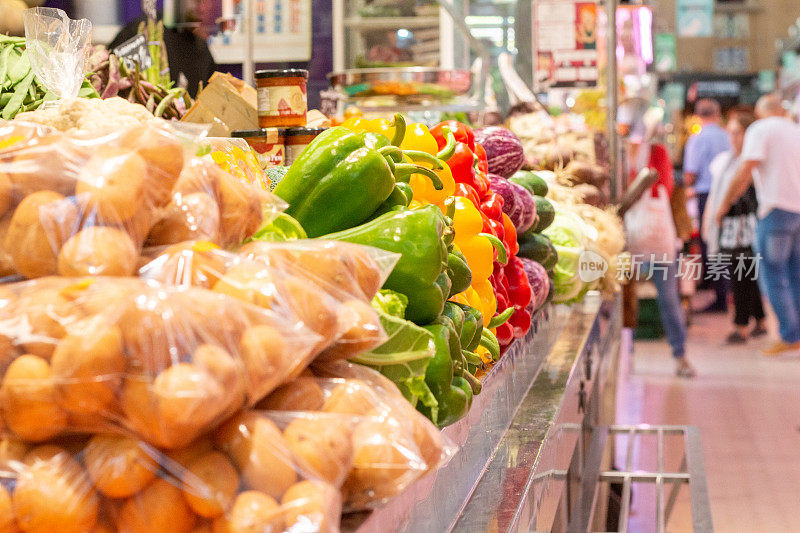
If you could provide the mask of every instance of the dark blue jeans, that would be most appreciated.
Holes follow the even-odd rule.
[[[676,261],[666,263],[662,262],[658,263],[645,262],[642,266],[642,273],[650,273],[657,290],[657,302],[665,334],[672,350],[673,358],[680,359],[685,356],[685,345],[687,336],[685,315],[681,303],[678,279],[678,266]]]
[[[757,248],[762,258],[761,267],[762,285],[777,316],[780,336],[786,342],[792,343],[800,342],[800,214],[779,209],[773,209],[768,215],[759,221],[756,230]]]

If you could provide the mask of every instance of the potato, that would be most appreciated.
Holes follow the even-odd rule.
[[[299,362],[294,360],[297,356],[291,352],[282,332],[274,327],[266,325],[248,327],[241,336],[239,351],[248,379],[248,398],[252,401],[258,400],[286,381],[290,373]]]
[[[126,232],[135,244],[137,248],[141,248],[157,219],[156,212],[152,207],[145,205],[140,205],[131,219],[119,225],[114,226]]]
[[[299,276],[291,276],[282,280],[278,288],[290,307],[300,321],[311,330],[321,336],[316,348],[315,353],[330,345],[336,337],[342,333],[338,327],[338,319],[335,308],[336,302],[318,287]]]
[[[306,418],[298,418],[292,421],[285,429],[283,434],[287,444],[301,468],[309,470],[313,475],[333,484],[339,485],[347,475],[352,465],[353,451],[351,439],[352,430],[350,418],[327,415],[314,414]]]
[[[50,281],[61,281],[60,278],[50,278],[46,280],[37,280],[36,284],[25,288],[21,292],[19,298],[11,308],[19,317],[23,317],[29,326],[29,331],[17,334],[16,343],[21,345],[26,352],[46,359],[50,359],[59,340],[66,335],[65,324],[80,316],[80,310],[72,305],[72,301],[63,292],[64,284],[47,283]]]
[[[99,505],[98,497],[86,474],[78,463],[64,450],[60,450],[55,453],[50,452],[51,457],[35,460],[18,475],[12,498],[12,502],[20,529],[27,532],[41,532],[58,531],[64,533],[83,533],[91,531],[97,520]]]
[[[246,397],[244,369],[240,361],[235,359],[222,347],[210,344],[202,344],[193,352],[192,361],[196,367],[204,371],[220,383],[226,395],[226,401],[233,406],[243,405]]]
[[[222,172],[220,168],[214,164],[208,161],[195,158],[185,165],[173,189],[173,194],[187,195],[193,193],[203,193],[212,196],[216,202],[219,192],[219,176]]]
[[[183,148],[179,140],[173,135],[161,128],[147,123],[130,128],[123,132],[119,142],[121,146],[134,150],[145,162],[147,166],[147,176],[145,193],[153,205],[166,205],[170,200],[171,192],[184,166],[184,155]]]
[[[347,300],[336,310],[339,317],[339,323],[347,327],[345,333],[337,340],[335,344],[320,354],[316,360],[323,361],[330,361],[347,359],[378,345],[384,337],[384,333],[377,315],[369,303],[358,300]]]
[[[46,360],[36,356],[26,354],[16,359],[7,369],[0,390],[0,401],[6,423],[11,430],[22,439],[30,441],[41,441],[46,440],[60,433],[67,425],[67,414],[57,403],[56,388],[50,366]]]
[[[281,503],[285,516],[285,527],[291,531],[296,527],[300,529],[311,527],[313,531],[325,532],[335,528],[334,524],[338,525],[339,517],[339,505],[337,505],[340,495],[331,487],[318,482],[302,481],[291,486],[283,496]]]
[[[379,501],[397,494],[426,470],[426,466],[420,461],[420,453],[413,439],[398,425],[396,420],[388,419],[367,418],[357,425],[353,434],[353,467],[342,488],[350,503],[357,507],[367,502]]]
[[[9,276],[15,274],[15,271],[12,257],[9,250],[5,245],[5,236],[7,235],[10,225],[13,213],[6,213],[0,220],[0,277]]]
[[[151,385],[147,379],[139,376],[132,376],[124,379],[121,397],[121,405],[129,428],[141,435],[142,439],[156,446],[166,448],[180,448],[185,446],[192,440],[191,436],[187,438],[175,432],[175,428],[168,427],[160,417],[158,401],[152,391]]]
[[[5,214],[9,208],[11,204],[11,195],[12,187],[11,182],[8,176],[4,174],[0,173],[0,214]]]
[[[5,173],[11,185],[12,198],[19,200],[39,191],[50,191],[65,196],[71,196],[75,191],[78,177],[75,169],[80,167],[85,161],[85,153],[59,136],[48,136],[38,138],[35,142],[29,143],[18,151],[13,152],[13,160],[0,165],[0,171]]]
[[[300,376],[293,381],[281,386],[276,389],[257,405],[257,409],[272,410],[311,411],[320,411],[324,403],[324,393],[314,377]]]
[[[280,498],[289,486],[296,482],[297,476],[288,446],[280,431],[274,423],[256,413],[251,411],[232,418],[217,430],[214,438],[216,446],[230,456],[238,467],[245,485],[249,488],[263,492],[275,498]]]
[[[210,435],[204,435],[186,446],[169,451],[165,454],[173,461],[174,461],[184,468],[191,463],[210,452],[214,449],[214,443]]]
[[[137,493],[150,483],[156,476],[159,467],[156,461],[138,440],[128,437],[109,435],[95,435],[88,443],[84,451],[83,460],[90,478],[99,491],[111,498],[125,498]]]
[[[154,297],[150,295],[137,301],[132,301],[126,306],[118,322],[123,338],[125,349],[130,358],[130,371],[141,372],[148,376],[154,376],[178,361],[186,354],[190,353],[193,347],[193,339],[188,338],[186,329],[187,319],[179,314],[173,302],[167,301],[166,297]]]
[[[101,275],[106,276],[131,276],[135,271],[138,255],[137,249],[130,237],[127,233],[119,229],[108,227],[94,226],[83,229],[65,242],[58,256],[58,272],[60,276],[73,277]]]
[[[216,518],[213,523],[213,533],[277,533],[283,531],[284,522],[283,511],[277,501],[271,497],[259,491],[245,491],[237,496],[232,509],[228,515]]]
[[[160,217],[153,225],[148,235],[147,242],[150,246],[168,245],[191,240],[207,240],[216,241],[220,230],[220,222],[219,207],[215,199],[209,194],[201,192],[175,195]]]
[[[126,368],[126,359],[123,353],[122,335],[118,326],[103,326],[100,320],[89,320],[81,331],[67,335],[59,343],[52,357],[51,363],[59,394],[59,403],[70,412],[89,415],[93,414],[108,415],[115,401],[115,397],[121,383],[121,377]]]
[[[231,352],[235,349],[245,329],[251,325],[255,325],[271,323],[274,319],[258,308],[249,307],[218,293],[201,289],[194,288],[184,291],[176,292],[171,295],[175,309],[179,310],[183,318],[184,329],[189,327],[193,333],[196,341],[222,346]]]
[[[170,430],[174,437],[181,440],[181,445],[185,445],[193,440],[214,421],[231,411],[231,397],[215,378],[196,365],[189,363],[178,363],[166,369],[157,376],[152,385],[153,396],[158,404],[158,415],[164,427]]]
[[[56,192],[48,191],[40,191],[29,195],[21,202],[14,212],[5,239],[4,248],[10,252],[15,269],[21,274],[29,278],[35,278],[57,273],[57,255],[63,243],[73,232],[78,220],[78,213],[75,205]]]
[[[180,489],[165,479],[158,478],[139,493],[126,500],[118,515],[117,530],[121,532],[132,533],[188,533],[193,529],[196,518],[186,502]]]
[[[233,504],[239,484],[239,477],[237,471],[224,454],[217,452],[210,452],[189,464],[182,480],[184,496],[187,502],[194,512],[203,517],[214,518],[226,512]]]
[[[362,380],[349,379],[334,388],[322,407],[323,412],[346,414],[361,416],[382,414],[387,408],[385,403],[371,386]]]
[[[225,273],[226,265],[223,257],[216,246],[210,243],[202,241],[189,241],[170,246],[154,259],[143,274],[146,278],[151,278],[171,284],[176,284],[182,286],[195,286],[211,289]]]
[[[77,197],[88,213],[96,214],[97,218],[105,223],[120,223],[132,218],[143,199],[147,169],[144,159],[133,151],[105,145],[101,145],[95,149],[94,153],[81,170],[76,190]]]
[[[213,287],[213,291],[231,296],[245,302],[267,309],[272,309],[276,304],[277,293],[276,282],[271,269],[262,263],[255,261],[244,261],[231,267],[219,280]]]
[[[219,179],[219,192],[218,199],[220,210],[220,239],[223,244],[234,244],[239,243],[257,231],[261,224],[262,220],[261,200],[256,189],[247,185],[225,172],[220,172]]]

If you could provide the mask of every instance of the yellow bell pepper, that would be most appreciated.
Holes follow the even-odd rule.
[[[442,169],[433,169],[442,182],[443,188],[437,191],[428,177],[420,174],[410,175],[409,184],[412,189],[414,199],[424,204],[432,204],[438,206],[443,212],[445,208],[444,203],[448,197],[453,196],[455,189],[455,183],[448,165],[442,165]],[[405,125],[404,136],[398,147],[403,150],[418,151],[435,157],[438,152],[438,144],[426,125],[419,123]],[[369,132],[381,134],[392,140],[395,135],[396,129],[392,121],[381,119],[365,119],[361,117],[353,116],[344,121],[343,126],[355,132]],[[415,161],[416,164],[430,168],[434,167],[428,161]]]
[[[492,273],[493,269],[494,251],[491,243],[487,238],[480,235],[483,227],[483,221],[478,210],[471,201],[463,197],[454,197],[455,212],[453,217],[454,241],[464,255],[472,272],[473,282],[487,280]]]
[[[486,280],[481,282],[475,282],[467,289],[451,298],[452,301],[470,306],[482,312],[484,327],[488,326],[496,311],[496,300],[490,282]]]

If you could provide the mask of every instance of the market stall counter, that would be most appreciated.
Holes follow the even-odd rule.
[[[408,531],[556,531],[565,529],[566,519],[576,498],[591,425],[614,417],[606,397],[613,392],[621,329],[621,308],[619,300],[603,301],[598,294],[590,293],[582,303],[570,306],[559,305],[545,308],[535,317],[535,326],[525,339],[516,343],[484,379],[484,388],[467,417],[442,432],[460,446],[458,451],[446,466],[420,480],[386,505],[370,513],[343,515],[342,530],[365,532]]]

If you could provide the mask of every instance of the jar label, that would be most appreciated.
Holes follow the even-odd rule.
[[[280,86],[260,87],[257,89],[258,101],[258,114],[260,117],[305,116],[307,109],[307,97],[306,93],[300,85],[288,85],[286,86]]]
[[[271,167],[284,165],[285,157],[285,149],[284,145],[279,143],[273,144],[254,142],[249,144],[251,145],[261,168],[263,169]]]
[[[287,166],[292,164],[302,152],[308,144],[286,144],[286,155],[285,157]]]

